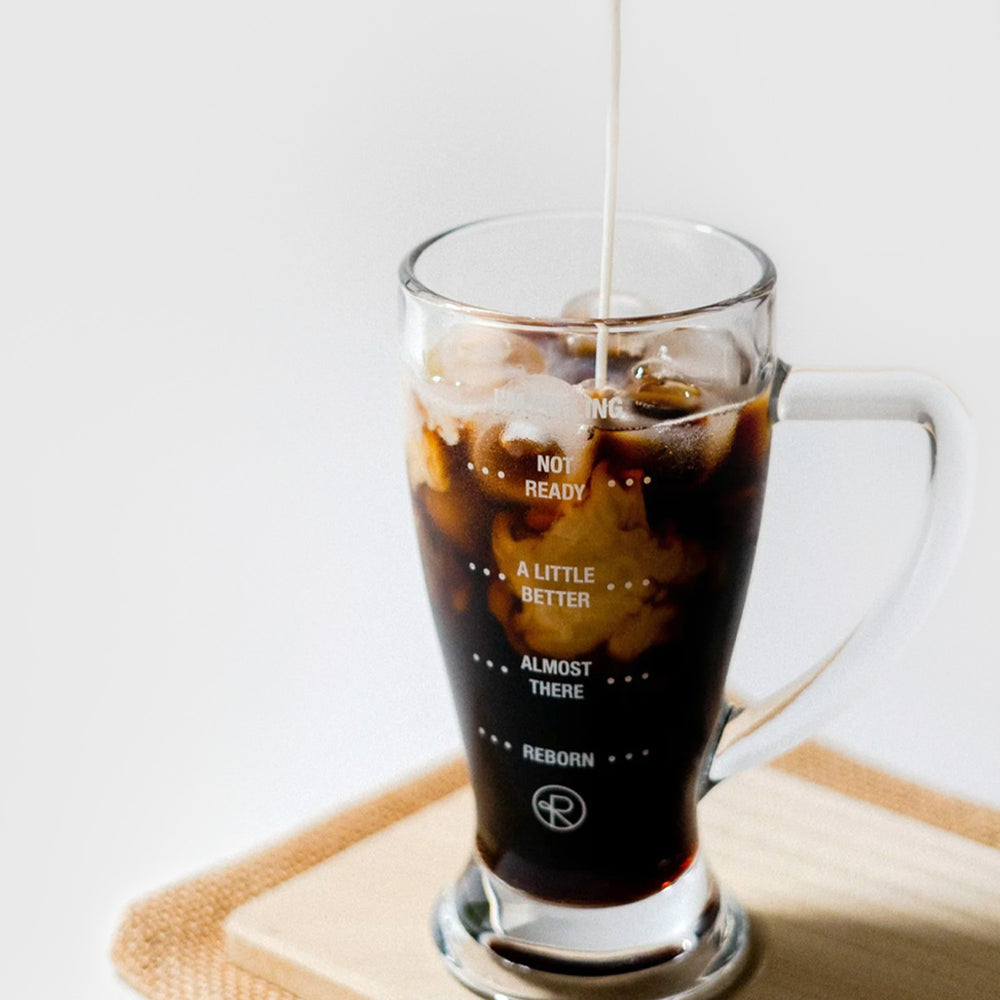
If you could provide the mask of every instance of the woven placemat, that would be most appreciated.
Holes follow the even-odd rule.
[[[255,896],[278,885],[462,786],[468,778],[463,764],[456,762],[346,811],[249,858],[166,890],[131,906],[115,938],[111,957],[123,980],[152,1000],[295,1000],[293,995],[234,966],[226,958],[222,925],[229,913]],[[814,744],[804,745],[771,766],[1000,850],[1000,812],[958,800],[890,776]]]

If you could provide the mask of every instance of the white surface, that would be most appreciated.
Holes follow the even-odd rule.
[[[8,993],[93,1000],[132,996],[114,980],[105,955],[117,918],[130,898],[253,847],[454,750],[456,733],[421,590],[402,472],[394,351],[396,262],[414,242],[451,224],[500,211],[600,204],[604,106],[603,5],[589,0],[359,4],[186,1],[167,4],[9,4],[0,27],[0,406],[3,696],[0,706],[5,887]],[[981,459],[977,512],[960,569],[903,662],[887,666],[858,705],[824,732],[828,739],[900,773],[1000,806],[1000,673],[995,638],[999,428],[993,419],[998,345],[998,7],[990,1],[805,5],[782,0],[688,4],[625,0],[621,207],[705,218],[760,242],[779,265],[781,354],[798,363],[912,366],[937,373],[956,387],[978,419]],[[777,434],[764,540],[734,680],[746,689],[766,690],[828,645],[888,574],[919,506],[925,448],[917,432],[783,428]]]

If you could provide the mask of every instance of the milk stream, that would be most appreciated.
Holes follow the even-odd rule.
[[[598,318],[609,318],[612,284],[617,188],[619,132],[619,102],[621,59],[621,0],[609,0],[611,45],[610,60],[610,81],[605,134],[605,159],[601,267],[598,306]],[[598,390],[605,387],[607,378],[609,330],[606,324],[598,321],[595,360],[595,383]]]

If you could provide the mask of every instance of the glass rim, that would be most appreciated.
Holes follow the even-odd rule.
[[[462,301],[442,294],[425,285],[415,273],[418,262],[425,251],[453,234],[498,223],[547,220],[601,220],[601,212],[594,210],[547,210],[496,215],[482,218],[454,226],[428,238],[412,249],[400,263],[398,274],[403,291],[430,304],[472,317],[506,325],[550,330],[592,328],[601,323],[622,331],[665,322],[672,322],[764,299],[773,291],[777,277],[776,268],[768,255],[752,242],[730,231],[700,221],[642,212],[619,212],[616,219],[642,223],[665,224],[675,229],[723,237],[748,250],[760,266],[760,275],[752,285],[737,294],[696,306],[679,310],[621,317],[593,317],[586,319],[566,317],[547,317],[516,315]]]

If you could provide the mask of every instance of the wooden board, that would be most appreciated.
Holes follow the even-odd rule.
[[[756,975],[740,993],[741,1000],[984,1000],[1000,996],[1000,851],[770,768],[736,777],[713,792],[700,807],[703,840],[711,865],[750,910],[762,957]],[[381,831],[235,910],[225,923],[226,948],[232,962],[306,1000],[341,1000],[348,995],[378,1000],[468,1000],[471,995],[449,978],[429,936],[429,911],[436,892],[462,869],[472,838],[472,793],[464,788]]]

